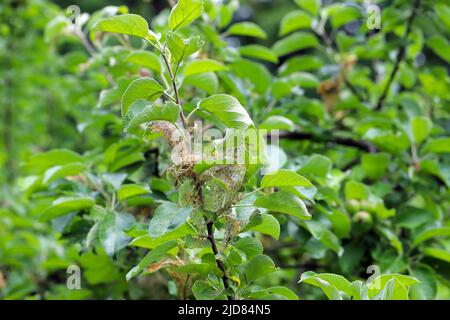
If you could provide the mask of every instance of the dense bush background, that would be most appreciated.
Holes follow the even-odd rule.
[[[282,129],[281,149],[276,151],[282,160],[282,167],[295,171],[311,181],[315,187],[297,190],[313,218],[308,221],[298,221],[285,215],[273,214],[281,231],[279,237],[265,229],[243,230],[260,241],[266,253],[279,269],[252,284],[262,288],[287,287],[301,299],[319,299],[325,297],[313,275],[303,273],[308,271],[341,275],[350,281],[365,280],[373,273],[366,268],[373,265],[384,274],[404,274],[415,278],[421,283],[412,285],[396,280],[397,288],[409,287],[409,299],[450,299],[450,206],[449,69],[450,53],[448,16],[450,9],[446,1],[372,1],[381,7],[381,30],[367,29],[368,14],[362,1],[324,1],[316,8],[317,1],[256,1],[205,2],[205,16],[184,31],[186,36],[199,35],[206,43],[199,56],[220,61],[227,69],[211,71],[185,81],[180,93],[186,98],[185,111],[192,111],[197,100],[218,93],[227,93],[239,99],[258,126]],[[135,240],[145,235],[150,220],[160,199],[172,199],[174,189],[166,182],[164,174],[169,162],[167,145],[159,138],[138,127],[124,134],[120,112],[120,98],[131,80],[139,76],[157,74],[149,65],[128,61],[129,54],[142,46],[138,39],[94,35],[90,29],[101,18],[129,11],[145,17],[153,31],[165,33],[171,5],[165,1],[77,1],[83,15],[74,25],[65,9],[72,1],[6,0],[0,6],[1,137],[0,142],[0,297],[8,299],[63,299],[70,298],[157,299],[223,297],[213,291],[191,289],[199,275],[183,273],[172,266],[159,266],[153,274],[126,281],[126,274],[155,246]],[[95,198],[95,205],[77,207],[69,214],[50,221],[38,219],[60,197]],[[253,21],[263,29],[252,36],[233,35],[228,26],[242,21]],[[80,265],[82,272],[82,290],[67,290],[68,265]],[[139,186],[147,191],[136,196],[120,196],[121,184]],[[257,187],[261,177],[255,172],[243,188],[249,192]],[[288,292],[265,292],[270,298],[293,298]],[[105,240],[112,236],[116,239],[112,249]],[[236,285],[244,280],[236,269]],[[297,284],[302,274],[306,283]],[[111,211],[124,215],[111,217]],[[229,255],[224,260],[233,266]]]

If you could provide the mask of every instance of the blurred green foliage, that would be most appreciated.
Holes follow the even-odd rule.
[[[448,15],[450,8],[446,1],[416,0],[373,1],[375,8],[360,1],[204,1],[202,15],[174,30],[183,19],[171,14],[171,4],[164,1],[79,1],[76,8],[68,1],[7,0],[0,3],[0,114],[0,297],[7,299],[205,299],[234,297],[248,299],[450,299],[450,208],[449,67],[450,55]],[[177,168],[170,165],[170,146],[145,124],[151,120],[175,121],[173,114],[180,106],[184,112],[224,130],[227,126],[255,124],[258,128],[281,129],[280,146],[267,144],[269,169],[281,171],[271,180],[248,166],[241,186],[233,185],[212,168],[207,174],[194,173],[202,178],[203,210],[199,216],[185,210],[196,190]],[[81,289],[71,290],[67,287],[69,265],[81,269]],[[123,26],[115,18],[128,19],[127,12],[143,15],[153,33],[129,25],[143,21],[130,19]],[[222,205],[228,199],[246,195],[234,210]],[[220,103],[235,110],[234,117],[213,108]],[[219,253],[211,247],[211,234],[216,237]],[[188,46],[193,51],[186,55],[181,48]],[[183,1],[195,7],[200,1]],[[178,92],[173,91],[172,80],[178,85]],[[203,218],[212,223],[202,227]],[[216,214],[225,207],[226,215]],[[374,28],[380,17],[380,29]]]

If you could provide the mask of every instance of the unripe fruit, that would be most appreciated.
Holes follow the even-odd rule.
[[[360,210],[361,209],[361,205],[360,201],[353,199],[351,199],[346,201],[346,208],[350,213],[354,213]]]
[[[366,232],[372,228],[373,224],[373,220],[372,216],[369,212],[365,211],[359,211],[353,216],[352,220],[354,223],[354,229],[357,233],[362,232]]]
[[[376,211],[377,204],[372,201],[365,200],[361,200],[361,206],[360,210],[366,211],[371,213]]]

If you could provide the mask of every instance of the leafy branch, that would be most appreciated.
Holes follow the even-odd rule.
[[[375,106],[375,110],[380,111],[383,107],[384,102],[387,97],[389,91],[394,79],[405,56],[407,46],[406,45],[407,40],[412,29],[412,26],[420,6],[421,0],[415,0],[412,10],[411,14],[407,21],[407,26],[404,35],[402,39],[401,46],[397,53],[395,62],[387,83]]]
[[[217,257],[219,253],[215,239],[214,235],[213,226],[213,222],[211,221],[206,223],[208,235],[207,238],[210,241],[213,252],[216,257],[216,261],[218,267],[221,271],[223,274],[222,278],[225,290],[229,289],[229,279],[226,273],[226,270],[222,260],[218,258]],[[228,301],[229,300],[233,300],[233,298],[231,295],[227,294]]]

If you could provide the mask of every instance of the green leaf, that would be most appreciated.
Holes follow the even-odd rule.
[[[135,219],[133,215],[126,213],[121,213],[113,211],[114,212],[108,212],[101,222],[99,226],[99,239],[106,253],[111,256],[116,252],[127,246],[131,238],[126,235],[125,231],[133,226]]]
[[[436,54],[448,63],[450,63],[450,43],[444,36],[437,34],[432,36],[426,41],[427,46],[431,48]]]
[[[118,200],[121,201],[128,198],[139,195],[151,193],[149,188],[148,185],[128,184],[125,185],[121,186],[121,187],[118,192]]]
[[[126,61],[127,61],[140,66],[156,71],[158,74],[162,72],[162,67],[160,59],[155,53],[147,51],[141,50],[139,51],[134,51],[131,53],[126,57]]]
[[[121,186],[123,182],[124,182],[128,175],[125,173],[105,173],[101,175],[102,180],[104,180],[107,184],[111,186],[116,190],[120,189]]]
[[[152,237],[151,235],[147,234],[139,236],[133,239],[129,245],[139,247],[151,249],[155,248],[163,244],[168,241],[185,237],[187,235],[193,235],[196,233],[192,226],[191,227],[187,222],[178,228],[161,236],[157,237]]]
[[[421,142],[427,138],[430,133],[432,128],[432,124],[431,120],[427,117],[422,116],[419,116],[412,118],[410,123],[411,127],[412,136],[413,140],[416,144],[420,144]]]
[[[412,207],[405,207],[397,217],[396,225],[406,228],[410,229],[414,229],[425,223],[429,222],[433,220],[433,214],[424,209],[420,209]]]
[[[326,210],[320,210],[320,206],[318,205],[317,204],[317,209],[318,209],[330,220],[332,224],[332,228],[335,234],[340,238],[342,238],[348,236],[350,232],[351,228],[351,220],[348,215],[344,212],[336,209]]]
[[[365,185],[359,182],[353,180],[349,181],[345,184],[345,196],[347,200],[350,199],[356,199],[361,200],[368,199],[370,195],[370,189]]]
[[[43,182],[45,184],[47,184],[59,179],[62,178],[69,176],[74,176],[79,174],[85,170],[85,166],[81,163],[77,162],[72,162],[74,163],[69,163],[64,165],[60,165],[52,167],[47,170],[44,175]]]
[[[218,71],[227,70],[227,67],[221,63],[217,61],[210,59],[204,59],[200,60],[196,60],[189,62],[186,66],[184,70],[184,75],[187,76],[203,73],[210,72],[214,72]]]
[[[221,288],[217,288],[208,283],[208,282],[200,280],[197,280],[192,287],[192,292],[197,300],[226,300],[227,296],[223,293],[223,289]]]
[[[218,18],[217,18],[220,29],[221,29],[227,26],[231,21],[233,17],[234,12],[236,11],[238,7],[238,3],[236,2],[230,2],[226,5],[221,5],[218,14]]]
[[[274,116],[270,116],[263,121],[259,127],[261,129],[273,130],[275,129],[280,130],[293,131],[295,128],[295,124],[289,119],[283,116],[275,115]]]
[[[261,64],[245,59],[238,59],[229,65],[236,76],[243,79],[247,80],[249,85],[255,92],[260,93],[265,93],[269,89],[272,77],[268,69]]]
[[[328,17],[329,15],[333,29],[337,29],[346,24],[361,17],[361,13],[359,9],[352,6],[341,4],[335,4],[327,8]]]
[[[171,183],[170,183],[166,180],[161,178],[153,177],[151,180],[150,185],[152,189],[152,190],[159,191],[166,193],[171,191],[173,187]]]
[[[292,91],[292,89],[296,87],[305,88],[314,88],[318,87],[320,83],[316,76],[310,73],[304,72],[296,72],[291,74],[285,78],[284,78],[278,80],[283,82],[282,83],[286,85],[289,90]]]
[[[450,7],[447,5],[443,3],[436,3],[434,7],[434,11],[438,16],[443,24],[445,25],[447,29],[450,29],[450,22],[448,18],[450,15]]]
[[[246,268],[246,276],[248,282],[252,282],[264,276],[277,270],[274,263],[271,258],[265,255],[259,254],[252,258],[249,262]]]
[[[423,152],[428,153],[428,152],[435,153],[450,153],[450,137],[446,137],[444,138],[438,138],[432,139],[427,142],[423,148]]]
[[[384,176],[389,165],[391,157],[388,153],[377,153],[375,154],[369,153],[362,155],[361,159],[361,163],[365,176],[373,180],[376,180]]]
[[[219,84],[219,82],[217,76],[214,72],[209,72],[205,73],[201,73],[185,77],[183,81],[183,86],[185,85],[189,85],[194,86],[202,90],[209,94],[213,94],[217,92]]]
[[[232,128],[241,129],[245,129],[249,126],[253,125],[253,122],[244,107],[240,103],[237,99],[229,95],[223,94],[216,94],[200,101],[198,105],[201,108],[211,113],[221,120],[227,127]]]
[[[433,228],[425,230],[420,233],[415,237],[413,241],[413,245],[416,246],[421,243],[432,238],[437,237],[445,237],[450,236],[450,227],[435,227],[437,228]]]
[[[175,272],[182,273],[187,273],[191,275],[198,274],[205,276],[207,276],[212,270],[213,269],[210,264],[206,263],[200,263],[198,264],[190,264],[175,268],[174,269]]]
[[[397,251],[399,255],[402,255],[403,253],[403,246],[400,240],[396,234],[390,229],[386,227],[382,226],[378,226],[378,228],[377,229],[388,239],[390,243]]]
[[[147,100],[151,102],[159,98],[164,92],[164,90],[159,83],[155,80],[148,77],[142,77],[133,81],[128,87],[122,96],[121,107],[122,116],[125,116],[133,103],[140,99]]]
[[[412,272],[411,275],[418,279],[421,283],[411,286],[410,293],[411,299],[416,300],[434,300],[436,297],[438,284],[437,283],[436,275],[433,269],[426,265],[419,265],[416,267],[412,268]]]
[[[133,164],[144,161],[145,159],[144,155],[140,152],[132,152],[134,153],[127,154],[120,158],[121,159],[116,159],[114,163],[111,164],[110,169],[111,172],[114,172],[120,169]]]
[[[175,66],[181,61],[198,51],[201,47],[202,48],[205,42],[201,40],[199,36],[192,37],[187,39],[177,33],[173,32],[169,32],[166,38],[168,48],[171,53],[172,57],[172,62]]]
[[[302,55],[302,56],[290,58],[279,67],[278,72],[280,76],[286,76],[295,72],[302,71],[311,71],[319,69],[324,65],[323,61],[319,57],[308,55]]]
[[[288,192],[293,194],[299,197],[300,199],[305,200],[313,200],[313,199],[317,192],[317,188],[316,187],[312,187],[292,186],[283,186],[278,188],[279,190]]]
[[[410,145],[410,141],[406,133],[402,132],[393,133],[393,132],[386,130],[382,130],[371,128],[364,134],[363,138],[374,143],[379,149],[387,151],[391,153],[397,154],[407,149]]]
[[[177,241],[171,240],[156,248],[152,250],[140,261],[138,265],[132,268],[126,275],[127,282],[139,274],[148,266],[152,263],[160,260],[168,251],[172,249],[178,245]]]
[[[353,272],[357,268],[360,263],[362,258],[363,258],[365,249],[363,244],[357,243],[352,243],[347,244],[344,248],[343,255],[339,258],[338,262],[341,269],[343,273],[349,274]]]
[[[118,103],[120,103],[121,98],[123,94],[131,82],[135,80],[138,77],[134,76],[132,77],[122,77],[117,80],[117,85],[110,89],[104,89],[100,92],[99,99],[97,106],[101,108]]]
[[[408,290],[406,286],[400,281],[396,278],[393,278],[388,281],[384,287],[377,295],[373,297],[373,299],[378,300],[408,300]]]
[[[50,151],[42,153],[37,154],[30,157],[26,164],[24,169],[31,172],[35,172],[40,173],[54,166],[77,162],[78,163],[83,162],[83,157],[79,154],[73,151],[65,149],[55,149]]]
[[[330,273],[326,273],[318,274],[312,271],[302,273],[299,283],[303,282],[321,288],[322,290],[330,300],[341,300],[346,296],[350,298],[354,295],[354,291],[352,287],[350,282],[342,276]]]
[[[189,216],[192,211],[192,207],[188,206],[182,207],[174,203],[167,202],[159,206],[155,211],[153,217],[150,222],[149,227],[149,232],[150,236],[155,238],[163,235],[173,231],[177,229],[183,225],[187,220]]]
[[[264,39],[268,38],[267,37],[267,35],[265,31],[260,27],[256,24],[252,22],[240,22],[234,24],[227,30],[227,34],[229,35],[246,36]]]
[[[446,187],[450,187],[450,166],[444,164],[440,164],[437,160],[438,159],[432,159],[428,158],[423,160],[419,162],[420,170],[424,173],[428,173],[442,180],[448,186]]]
[[[295,3],[313,15],[317,15],[319,12],[321,0],[295,0]]]
[[[169,16],[169,26],[172,31],[177,29],[188,25],[196,19],[202,15],[203,9],[203,0],[179,0],[178,2],[172,9]]]
[[[276,218],[269,214],[262,213],[253,217],[250,221],[242,231],[243,232],[250,230],[259,232],[265,234],[269,235],[274,239],[278,240],[280,233],[280,224]]]
[[[252,259],[255,256],[263,253],[263,247],[261,243],[258,239],[251,237],[244,237],[246,238],[239,239],[234,245],[234,247],[244,252],[248,260]]]
[[[420,250],[427,256],[441,260],[450,263],[450,253],[446,250],[438,248],[428,247],[429,248],[424,248]]]
[[[381,299],[389,299],[396,300],[405,298],[405,291],[407,299],[407,288],[420,282],[416,279],[409,276],[398,274],[383,274],[374,279],[367,285],[368,291],[368,296],[371,300],[376,296],[381,293]],[[389,281],[394,280],[391,282]]]
[[[343,254],[343,250],[337,237],[321,223],[316,221],[301,221],[301,225],[311,233],[314,238],[318,240],[327,247],[331,249],[335,252],[340,256]]]
[[[100,20],[93,28],[93,30],[98,31],[108,32],[121,34],[125,34],[139,37],[145,39],[149,35],[149,31],[148,24],[145,19],[138,15],[134,14],[124,14]]]
[[[265,208],[271,211],[283,213],[294,216],[300,219],[311,219],[311,215],[309,214],[305,205],[301,199],[294,195],[290,193],[282,191],[276,192],[268,195],[262,196],[257,198],[254,205],[261,208]]]
[[[285,38],[278,41],[273,45],[272,49],[277,56],[280,57],[294,52],[300,50],[317,47],[318,41],[316,37],[312,34],[304,32],[297,32],[290,35]]]
[[[298,300],[298,296],[291,290],[285,287],[279,286],[276,286],[254,292],[249,296],[250,299],[257,300]]]
[[[140,99],[133,103],[129,109],[126,115],[123,119],[124,129],[126,131],[135,127],[141,124],[156,120],[162,120],[169,121],[175,123],[177,119],[180,112],[181,107],[172,101],[168,101],[161,105],[155,104],[150,104],[148,101]]]
[[[331,169],[332,165],[332,163],[330,159],[324,156],[320,155],[312,155],[302,167],[298,170],[296,171],[300,174],[304,174],[310,176],[314,176],[318,177],[325,178],[328,173]]]
[[[273,51],[269,48],[256,44],[252,44],[244,46],[243,46],[239,48],[239,53],[243,56],[262,60],[274,63],[278,63],[278,58]]]
[[[76,212],[84,209],[88,209],[94,206],[95,202],[93,198],[89,197],[62,197],[53,201],[51,205],[43,211],[39,219],[39,220],[44,222],[55,218],[61,216],[65,215],[72,212]]]
[[[260,186],[263,188],[277,187],[288,186],[294,186],[313,187],[312,183],[307,179],[302,176],[291,170],[284,169],[280,169],[272,173],[267,174],[262,178]]]
[[[302,29],[310,28],[312,23],[312,18],[306,13],[300,10],[294,10],[285,15],[281,21],[279,35],[282,36],[297,30]]]
[[[408,89],[414,88],[413,87],[415,83],[416,83],[417,79],[415,71],[411,68],[405,65],[403,65],[399,72],[399,81],[402,85],[404,87]]]
[[[82,255],[79,259],[80,264],[84,271],[83,274],[89,284],[94,285],[105,283],[111,284],[109,283],[116,281],[120,281],[121,275],[118,267],[106,253],[100,248],[96,253],[92,252],[88,252]]]

